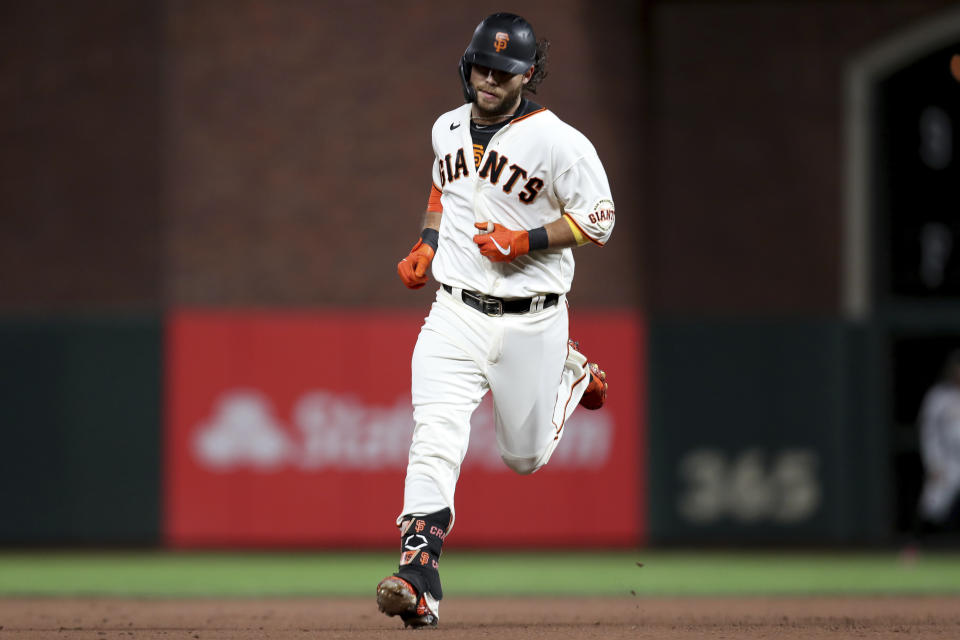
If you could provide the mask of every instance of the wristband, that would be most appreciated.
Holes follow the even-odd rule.
[[[549,243],[547,230],[542,226],[528,231],[529,247],[529,251],[539,250],[548,248]]]
[[[420,236],[424,244],[430,246],[436,253],[438,246],[438,241],[439,233],[437,229],[427,227],[422,230]]]

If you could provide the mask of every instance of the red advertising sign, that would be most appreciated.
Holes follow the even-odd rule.
[[[420,313],[385,311],[330,312],[190,311],[173,312],[168,320],[165,533],[168,544],[177,547],[216,546],[391,547],[399,540],[393,523],[402,505],[403,480],[413,424],[410,400],[410,357],[424,316]],[[467,546],[632,546],[642,542],[645,530],[643,497],[645,424],[644,331],[640,317],[634,312],[583,313],[571,310],[571,335],[580,340],[583,351],[609,373],[610,399],[601,411],[577,410],[564,428],[564,436],[548,465],[531,476],[519,476],[503,465],[497,450],[489,397],[474,414],[471,441],[456,493],[457,521],[449,542]]]

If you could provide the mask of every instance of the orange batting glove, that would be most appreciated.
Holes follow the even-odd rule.
[[[529,233],[525,230],[517,231],[508,229],[499,223],[490,223],[478,222],[474,227],[483,232],[474,236],[473,240],[478,246],[481,254],[494,262],[509,262],[529,252]],[[486,232],[491,224],[494,227],[492,231]]]
[[[428,279],[426,272],[435,254],[435,250],[421,238],[412,248],[408,256],[399,262],[397,266],[398,273],[405,286],[411,289],[418,289],[424,286]]]

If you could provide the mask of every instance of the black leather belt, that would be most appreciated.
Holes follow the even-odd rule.
[[[521,314],[548,308],[556,305],[559,299],[559,294],[554,293],[528,298],[503,299],[467,290],[459,290],[462,301],[469,306],[489,316],[501,316],[505,314]],[[443,289],[452,295],[455,288],[442,283]]]

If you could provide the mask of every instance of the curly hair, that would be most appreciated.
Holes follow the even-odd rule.
[[[540,83],[544,80],[548,73],[547,66],[550,41],[546,39],[541,39],[537,41],[535,61],[534,62],[534,72],[531,78],[525,86],[524,90],[531,93],[535,93]]]

